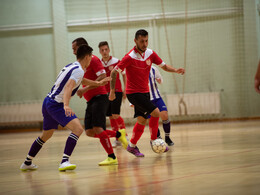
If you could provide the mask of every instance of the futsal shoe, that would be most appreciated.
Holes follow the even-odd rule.
[[[122,146],[121,142],[117,140],[116,140],[112,143],[112,147],[115,148],[118,146]]]
[[[20,166],[20,170],[22,171],[33,170],[37,170],[38,166],[33,164],[29,165],[24,164],[26,163],[21,163],[23,164]]]
[[[74,170],[76,167],[76,165],[75,164],[71,164],[69,161],[65,161],[67,162],[62,162],[64,163],[60,164],[59,169],[59,171]]]
[[[173,146],[174,144],[174,142],[169,138],[171,137],[166,136],[165,138],[165,142],[169,145],[167,146]]]
[[[114,159],[110,157],[109,157],[103,161],[99,163],[99,166],[116,165],[118,165],[118,161],[117,158]]]
[[[118,131],[122,134],[121,135],[118,139],[122,144],[122,146],[126,149],[127,149],[128,143],[127,139],[126,138],[126,133],[125,129],[121,129]]]
[[[145,155],[140,152],[138,147],[137,146],[133,147],[130,147],[128,144],[127,149],[127,151],[133,154],[137,157],[145,157],[143,156]]]

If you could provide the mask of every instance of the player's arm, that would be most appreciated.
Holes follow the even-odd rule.
[[[153,67],[155,71],[155,78],[156,80],[160,85],[163,81],[163,79],[158,69],[154,66]]]
[[[161,67],[164,71],[171,72],[183,75],[185,73],[185,69],[183,68],[177,68],[179,69],[174,68],[171,66],[164,64],[166,65],[161,66]]]
[[[126,99],[126,74],[124,73],[122,73],[123,82],[124,86],[123,95],[123,99]]]
[[[106,78],[100,77],[104,79],[101,79],[103,80],[97,81],[99,78],[97,78],[97,80],[96,81],[88,79],[84,78],[83,78],[82,83],[83,85],[87,85],[86,86],[82,88],[77,91],[77,95],[81,98],[82,98],[83,94],[87,92],[88,90],[101,86],[106,85],[111,79],[110,77],[106,77],[106,76],[104,77]]]
[[[257,70],[255,77],[255,89],[257,93],[260,93],[260,59],[259,62]]]
[[[110,78],[111,76],[110,87],[109,100],[112,101],[116,98],[115,95],[115,89],[116,79],[118,72],[115,68],[111,71]]]
[[[71,96],[73,90],[76,85],[76,84],[75,80],[71,79],[69,79],[65,86],[64,91],[63,99],[65,114],[67,116],[73,116],[75,114],[71,108],[70,109],[69,104]]]

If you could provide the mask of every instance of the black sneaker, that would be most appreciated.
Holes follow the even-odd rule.
[[[169,138],[171,137],[166,136],[165,138],[165,142],[169,145],[167,146],[173,146],[174,144],[174,142]]]

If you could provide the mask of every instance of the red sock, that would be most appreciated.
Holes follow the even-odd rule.
[[[133,132],[132,137],[130,141],[132,144],[136,144],[140,138],[144,131],[145,125],[142,125],[138,123],[136,123],[133,129]]]
[[[114,153],[113,150],[110,140],[106,132],[106,131],[101,132],[103,133],[98,134],[98,136],[103,147],[106,151],[109,155],[110,154]]]
[[[116,131],[110,130],[106,130],[108,129],[105,130],[108,136],[111,137],[116,137]]]
[[[118,131],[119,129],[118,124],[116,119],[110,119],[110,121],[111,127],[113,131]]]
[[[159,117],[152,117],[152,115],[149,121],[149,128],[151,135],[151,140],[155,140],[157,137],[158,128],[159,124]]]
[[[121,129],[125,129],[125,124],[123,119],[120,115],[117,119],[115,119],[118,125],[118,128]]]

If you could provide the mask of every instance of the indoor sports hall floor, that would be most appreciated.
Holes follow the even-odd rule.
[[[39,166],[38,171],[21,172],[19,168],[27,154],[30,146],[40,132],[0,134],[0,194],[35,194],[39,195],[44,194],[76,195],[81,194],[97,195],[101,194],[112,195],[144,195],[148,194],[160,195],[181,194],[179,195],[193,194],[236,194],[260,194],[260,120],[211,123],[179,124],[172,126],[174,140],[175,144],[168,153],[160,155],[154,153],[151,149],[149,143],[149,134],[147,126],[138,146],[145,155],[145,158],[136,158],[122,148],[114,149],[120,164],[117,166],[99,167],[98,163],[106,158],[106,154],[97,139],[90,138],[84,135],[81,136],[71,158],[71,163],[75,163],[78,167],[73,171],[59,172],[58,168],[63,152],[64,144],[70,131],[56,131],[51,140],[45,144],[33,162]],[[132,127],[127,127],[128,134],[131,136]]]

